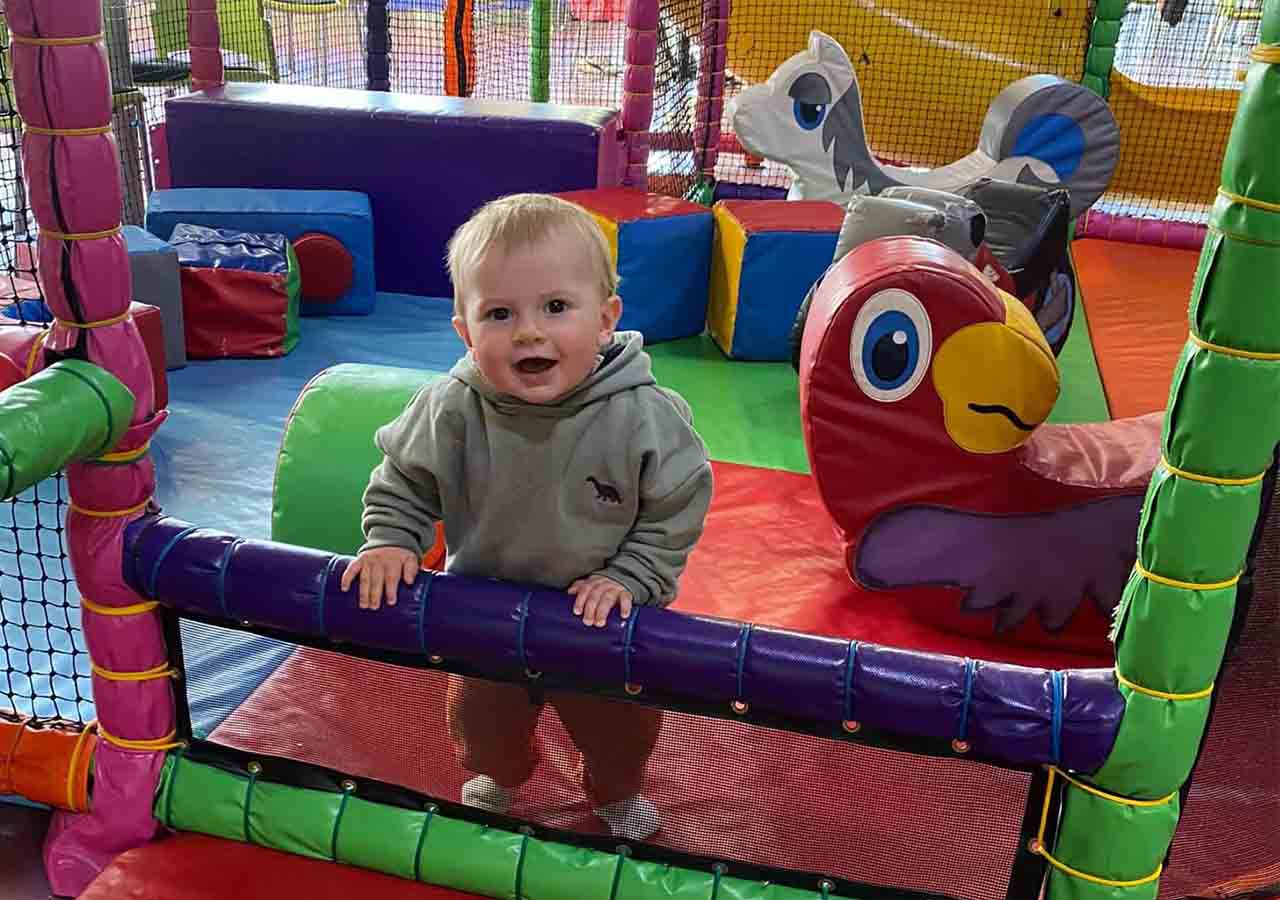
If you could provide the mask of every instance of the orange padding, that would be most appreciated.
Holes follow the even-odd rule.
[[[1165,409],[1173,371],[1188,332],[1188,305],[1199,255],[1197,251],[1088,239],[1074,241],[1072,251],[1098,369],[1112,418],[1125,418]]]
[[[90,767],[98,738],[88,729],[69,723],[37,721],[0,712],[0,795],[15,794],[36,802],[75,812],[85,811],[88,807]]]

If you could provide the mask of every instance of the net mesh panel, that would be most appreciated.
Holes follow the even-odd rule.
[[[704,18],[701,2],[660,0],[655,67],[653,111],[648,169],[650,191],[675,196],[685,196],[698,180],[698,163],[693,152],[699,75],[705,56],[702,49]]]
[[[93,718],[88,656],[80,626],[79,599],[67,559],[63,527],[67,502],[66,481],[59,475],[37,484],[14,499],[0,502],[0,710],[83,723]],[[0,29],[0,254],[5,274],[0,286],[0,330],[32,332],[42,328],[48,316],[35,275],[34,223],[21,173],[21,123],[14,104],[7,26]],[[25,367],[26,358],[15,363]]]
[[[0,520],[0,707],[23,715],[83,722],[93,720],[89,659],[80,622],[79,596],[68,564],[63,526],[67,500],[65,479],[60,474],[38,484],[4,505]]]
[[[390,82],[392,91],[416,94],[441,95],[445,93],[444,70],[444,27],[443,0],[392,0],[388,5],[390,44]]]
[[[966,900],[1004,900],[1031,778],[1028,774],[961,760],[941,760],[776,730],[741,722],[666,711],[656,750],[648,763],[643,791],[659,808],[664,827],[650,842],[685,852],[922,891],[935,890]],[[458,761],[445,721],[449,675],[371,662],[308,648],[297,648],[262,682],[236,692],[251,699],[233,707],[219,684],[198,679],[189,640],[196,631],[201,655],[229,639],[227,631],[189,622],[182,629],[194,728],[216,743],[251,752],[291,758],[407,787],[441,799],[457,801],[468,774]],[[518,792],[512,814],[539,824],[589,834],[602,833],[583,791],[580,759],[555,711],[544,707],[536,733],[540,759],[532,779]]]
[[[1216,684],[1217,702],[1161,884],[1161,898],[1240,896],[1255,891],[1280,893],[1280,741],[1280,493],[1274,494],[1262,541],[1256,550],[1254,595],[1239,642]]]
[[[622,97],[623,54],[626,32],[622,3],[617,0],[547,0],[548,99],[555,103],[619,107]],[[532,99],[533,0],[458,0],[458,10],[470,5],[472,38],[470,46],[476,71],[470,74],[467,95],[477,98],[522,101]],[[458,40],[459,32],[445,33],[453,19],[445,14],[449,0],[393,0],[389,5],[390,17],[392,90],[421,94],[446,94],[445,56],[467,46]]]
[[[1121,26],[1109,101],[1122,133],[1121,159],[1111,189],[1097,208],[1109,212],[1176,221],[1206,222],[1219,182],[1221,164],[1242,85],[1238,77],[1248,64],[1248,52],[1257,43],[1261,0],[1167,0],[1163,18],[1155,2],[1130,3]]]

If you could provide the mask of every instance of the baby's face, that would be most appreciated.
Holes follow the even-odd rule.
[[[472,353],[480,372],[498,391],[532,403],[552,403],[574,389],[594,370],[598,353],[610,340],[622,310],[619,297],[601,298],[600,278],[585,248],[561,231],[541,243],[509,251],[495,250],[486,255],[474,273],[462,304],[463,314],[454,318],[454,326]]]

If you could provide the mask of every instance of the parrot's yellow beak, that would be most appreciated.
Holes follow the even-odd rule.
[[[976,324],[961,329],[949,337],[936,352],[932,367],[933,384],[943,404],[945,429],[956,444],[969,452],[987,454],[1009,451],[1023,444],[1037,426],[1047,418],[1059,395],[1060,381],[1056,360],[1037,322],[1022,301],[1000,290],[1006,309],[1006,321]]]

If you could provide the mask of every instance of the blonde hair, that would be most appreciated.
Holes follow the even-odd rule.
[[[507,196],[488,202],[459,227],[448,243],[446,258],[449,275],[454,287],[454,313],[461,316],[462,296],[468,290],[471,277],[490,251],[495,249],[506,252],[538,244],[564,228],[585,247],[599,276],[602,300],[616,293],[619,281],[609,243],[594,217],[581,206],[549,194],[521,193]]]

